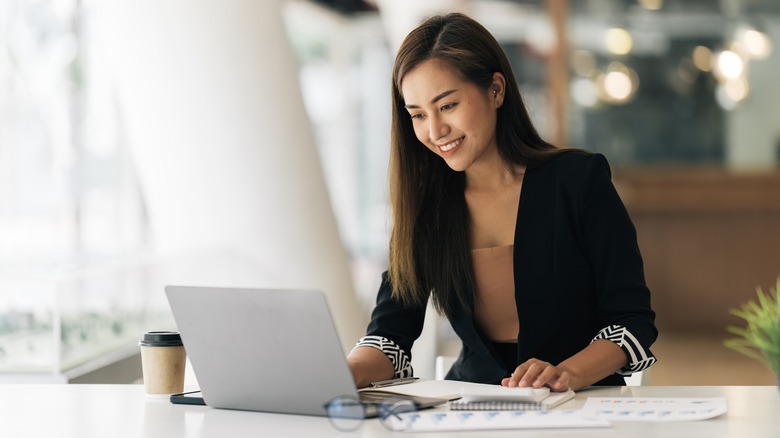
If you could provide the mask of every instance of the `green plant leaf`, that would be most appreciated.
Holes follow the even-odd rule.
[[[751,299],[739,308],[732,308],[728,312],[746,321],[746,327],[727,326],[727,331],[737,337],[725,340],[724,345],[747,356],[765,363],[774,371],[776,375],[780,376],[780,276],[778,276],[775,288],[770,288],[769,293],[764,293],[760,286],[756,288],[757,302]]]

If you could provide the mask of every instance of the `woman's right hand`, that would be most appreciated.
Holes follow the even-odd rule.
[[[501,385],[511,387],[528,387],[539,388],[545,386],[549,387],[553,391],[565,391],[569,389],[570,385],[571,375],[569,371],[544,361],[534,358],[532,358],[517,367],[512,376],[502,380]]]

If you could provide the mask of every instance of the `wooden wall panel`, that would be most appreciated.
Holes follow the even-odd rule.
[[[614,171],[615,183],[637,227],[639,244],[645,261],[645,271],[660,329],[675,332],[699,332],[727,336],[726,325],[740,323],[739,319],[730,315],[728,310],[754,297],[756,285],[768,290],[780,275],[780,173],[748,174],[735,174],[715,169],[680,169],[670,170],[620,169]]]

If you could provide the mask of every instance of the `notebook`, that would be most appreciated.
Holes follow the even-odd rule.
[[[545,411],[553,408],[573,398],[576,394],[570,389],[564,392],[552,392],[547,388],[522,388],[516,387],[512,388],[494,385],[464,386],[461,391],[462,396],[459,400],[451,401],[449,406],[451,410],[491,410],[536,410]]]
[[[165,292],[201,390],[205,404],[212,407],[267,412],[325,416],[327,403],[337,397],[359,397],[324,296],[320,291],[177,286],[166,286]],[[417,397],[409,397],[420,409],[446,403],[446,400]],[[374,399],[364,403],[366,417],[374,416],[381,401]]]
[[[370,388],[360,389],[361,393],[365,391],[380,393],[389,393],[410,396],[430,397],[450,400],[449,406],[451,410],[466,411],[494,411],[498,410],[519,411],[529,411],[533,410],[544,411],[555,408],[575,397],[575,393],[572,389],[562,392],[554,392],[546,388],[536,388],[504,387],[499,385],[449,380],[428,380],[418,379],[406,384],[375,389]]]

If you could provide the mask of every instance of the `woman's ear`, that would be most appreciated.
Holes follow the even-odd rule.
[[[499,72],[495,72],[493,75],[493,79],[490,86],[490,95],[494,102],[495,108],[499,108],[503,103],[505,95],[506,86],[506,82],[505,78],[503,74]]]

